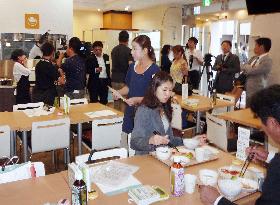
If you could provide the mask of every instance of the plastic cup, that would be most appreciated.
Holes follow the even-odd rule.
[[[185,192],[189,193],[190,194],[194,193],[196,184],[197,176],[189,174],[187,174],[184,176],[185,182]]]

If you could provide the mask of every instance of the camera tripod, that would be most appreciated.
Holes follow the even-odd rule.
[[[200,84],[204,71],[205,70],[206,70],[207,78],[207,87],[208,89],[207,96],[209,96],[209,93],[211,95],[213,91],[213,75],[211,62],[205,62],[203,65],[202,71],[201,71],[199,80],[199,84]]]

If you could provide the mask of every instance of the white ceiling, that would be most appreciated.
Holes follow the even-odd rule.
[[[116,10],[120,10],[124,11],[126,6],[130,6],[129,11],[134,11],[157,6],[162,5],[175,4],[179,5],[192,4],[197,3],[202,1],[200,0],[74,0],[74,9],[77,10],[94,10],[101,9],[101,11]]]

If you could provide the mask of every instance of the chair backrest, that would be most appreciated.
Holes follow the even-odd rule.
[[[228,142],[227,133],[228,135],[226,121],[222,119],[216,117],[207,112],[206,114],[207,132],[207,137],[210,142],[214,144],[220,148],[225,151],[227,151],[228,146]]]
[[[92,121],[92,149],[99,150],[107,149],[111,148],[120,147],[121,136],[122,130],[123,117],[113,117],[115,118],[103,119],[97,119]]]
[[[0,126],[0,157],[6,156],[10,156],[11,152],[10,154],[10,127],[6,125],[2,126]]]
[[[30,109],[34,109],[38,108],[43,109],[44,104],[43,102],[39,102],[37,103],[33,103],[21,104],[13,105],[13,111],[18,111]]]
[[[70,102],[70,106],[82,104],[88,104],[88,100],[86,98],[83,98],[79,99],[71,99]]]
[[[110,149],[96,152],[92,155],[91,160],[97,160],[109,158],[113,157],[126,158],[128,153],[126,149],[124,148],[116,148],[114,149]],[[84,163],[88,161],[89,154],[83,154],[85,155],[76,156],[75,161],[78,164]]]
[[[234,109],[234,105],[233,105],[229,107],[229,109],[226,107],[218,108],[214,108],[212,112],[213,115],[218,115],[218,114],[230,111],[233,111]],[[221,94],[218,93],[217,95],[217,99],[228,101],[234,103],[235,103],[235,98],[233,96]]]
[[[135,155],[135,150],[131,149],[130,143],[131,141],[131,134],[132,133],[128,134],[128,156],[131,157]]]
[[[64,118],[62,119],[54,120],[37,122],[33,122],[32,124],[31,137],[32,153],[36,153],[41,152],[54,150],[69,147],[70,143],[70,119],[68,118]]]
[[[179,130],[182,130],[182,109],[180,105],[180,104],[173,103],[171,104],[172,108],[173,112],[172,111],[172,116],[171,127]]]

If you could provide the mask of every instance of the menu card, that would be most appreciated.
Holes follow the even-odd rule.
[[[241,160],[244,161],[245,161],[247,157],[245,152],[247,147],[249,147],[250,137],[250,129],[249,129],[242,127],[238,127],[238,134],[237,147],[236,158]]]

